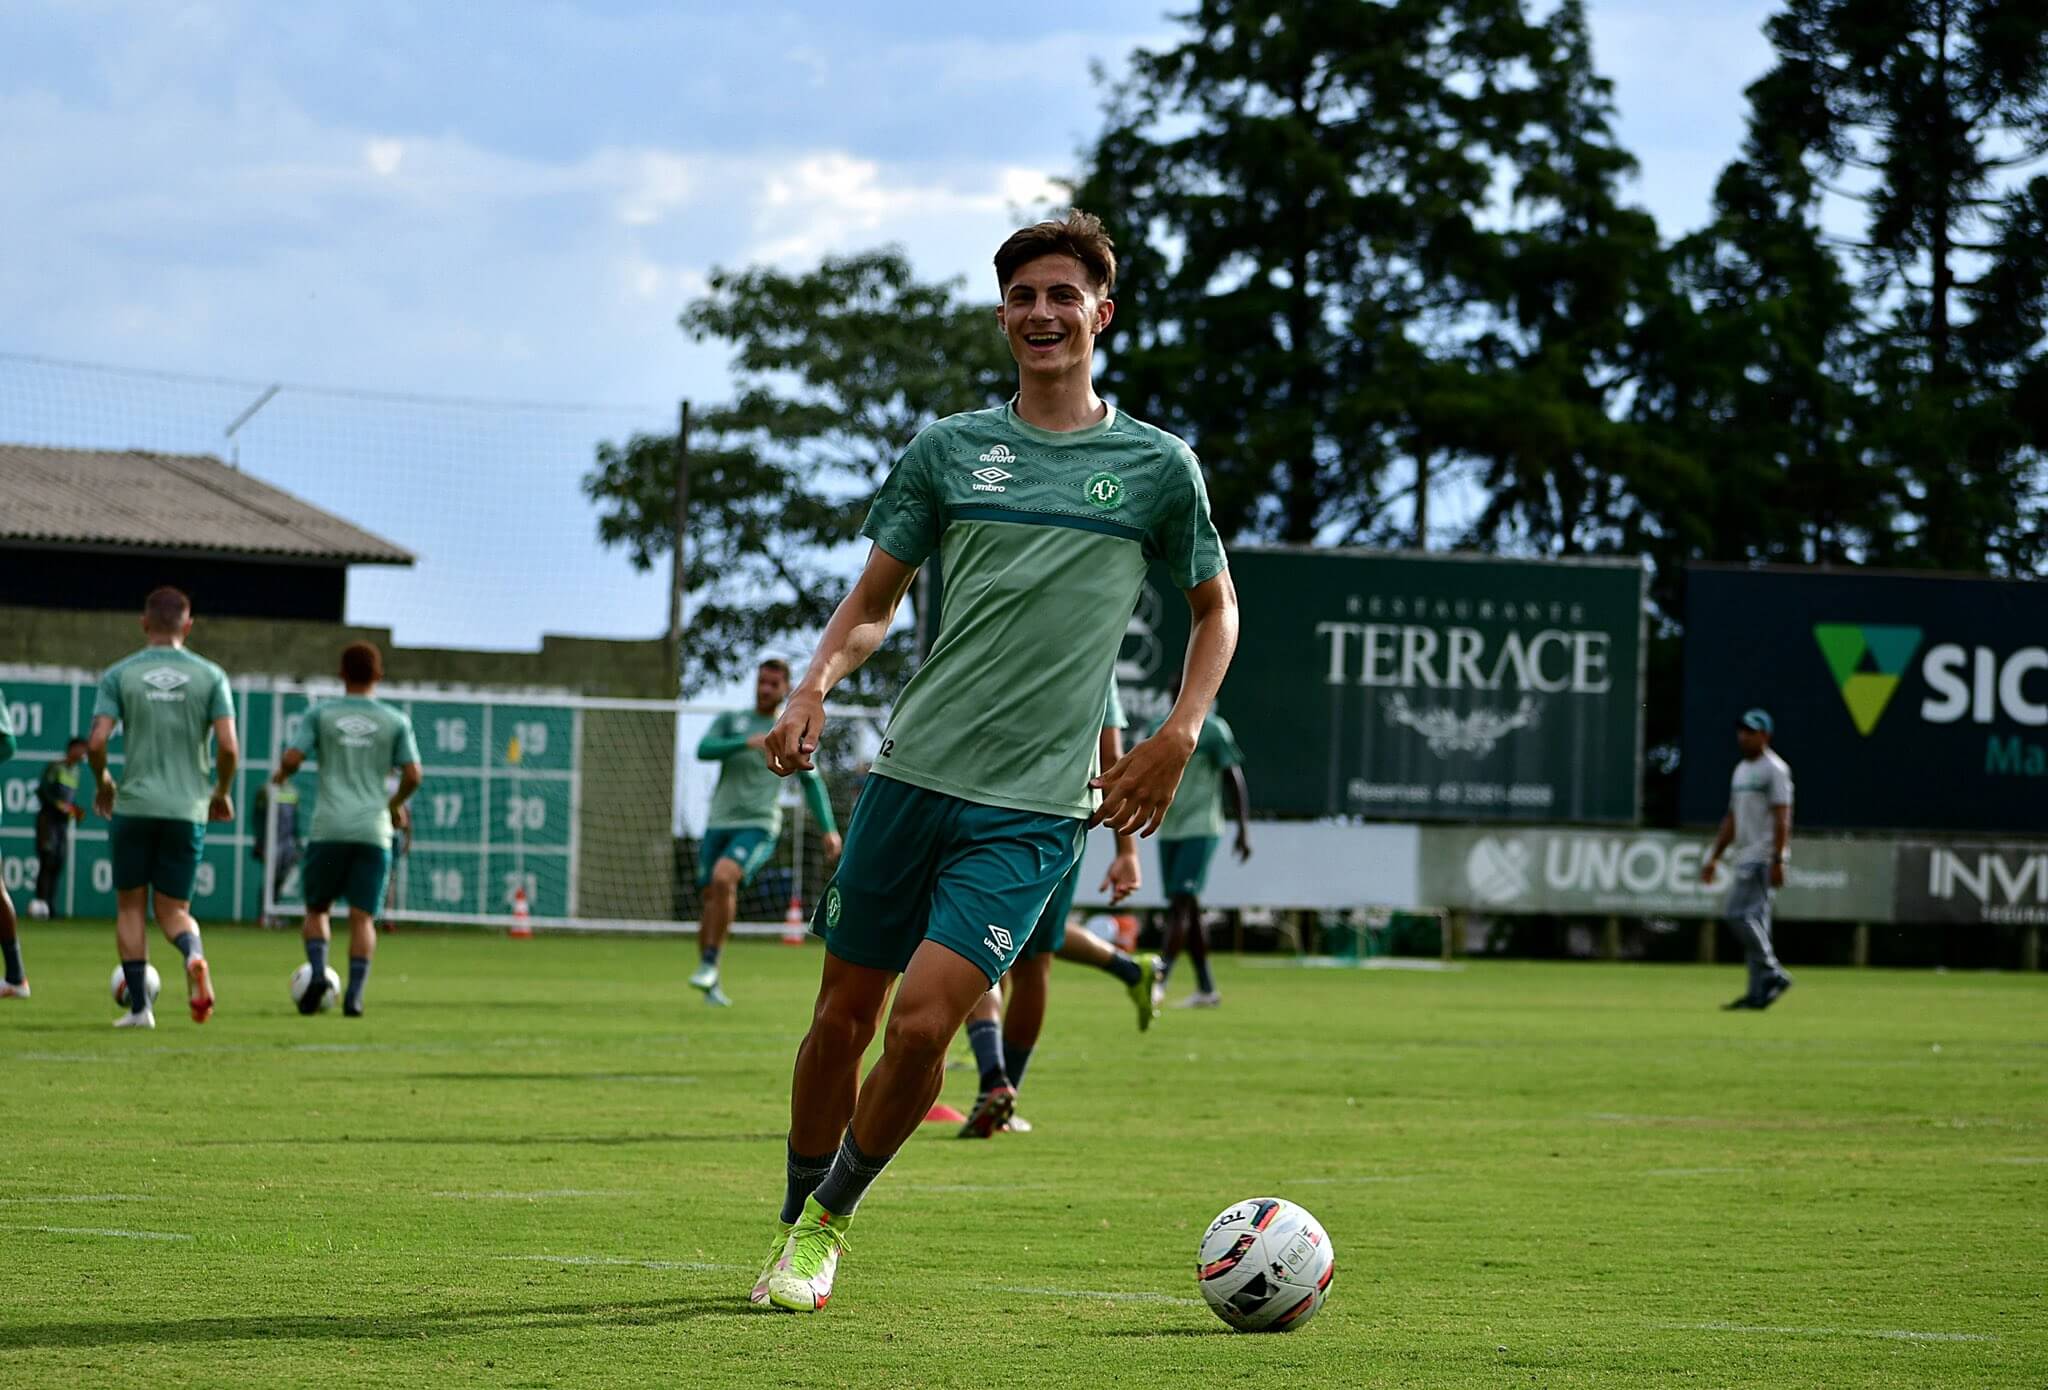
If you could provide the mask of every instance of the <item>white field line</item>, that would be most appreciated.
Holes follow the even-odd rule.
[[[1952,1343],[1985,1343],[1999,1341],[1996,1335],[1892,1329],[1834,1328],[1757,1326],[1720,1322],[1698,1323],[1661,1323],[1655,1325],[1663,1329],[1720,1332],[1747,1335],[1862,1338],[1917,1342]]]
[[[498,1261],[547,1263],[569,1266],[631,1267],[659,1271],[739,1271],[750,1267],[715,1262],[654,1260],[592,1255],[566,1255],[526,1254],[493,1256]]]
[[[138,1194],[55,1194],[53,1195],[0,1197],[0,1205],[95,1204],[149,1200],[145,1196]]]
[[[468,1201],[490,1200],[531,1201],[565,1199],[634,1197],[648,1194],[633,1191],[616,1190],[554,1189],[527,1191],[497,1190],[467,1191],[452,1190],[431,1192],[429,1196],[442,1199]]]
[[[999,1286],[993,1291],[1003,1293],[1093,1301],[1163,1304],[1177,1306],[1201,1306],[1203,1300],[1144,1291],[1108,1291],[1029,1286]]]
[[[196,1238],[189,1234],[107,1228],[90,1228],[47,1225],[11,1225],[0,1229],[55,1234],[76,1235],[156,1241],[191,1241]]]
[[[546,1263],[566,1266],[629,1267],[656,1271],[737,1272],[751,1267],[714,1262],[657,1260],[595,1255],[565,1255],[528,1254],[494,1256],[497,1261]],[[1088,1301],[1158,1304],[1176,1306],[1201,1306],[1203,1300],[1146,1291],[1109,1291],[1029,1286],[996,1286],[993,1292]]]
[[[1751,1173],[1754,1169],[1737,1166],[1709,1166],[1707,1167],[1682,1167],[1645,1170],[1643,1176],[1680,1178],[1698,1176]]]
[[[2048,1157],[2034,1156],[1989,1157],[1985,1162],[2006,1165],[2032,1166],[2048,1164]]]

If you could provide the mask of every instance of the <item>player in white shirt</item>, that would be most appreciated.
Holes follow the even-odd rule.
[[[1774,728],[1771,716],[1763,709],[1750,709],[1737,721],[1737,741],[1743,755],[1732,776],[1730,803],[1702,872],[1703,882],[1711,882],[1722,853],[1733,843],[1732,878],[1723,913],[1743,942],[1749,975],[1748,991],[1725,1008],[1765,1010],[1793,984],[1774,954],[1771,937],[1774,890],[1783,886],[1789,846],[1793,784],[1788,764],[1770,748]]]

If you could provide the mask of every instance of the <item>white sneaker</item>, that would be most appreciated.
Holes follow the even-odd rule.
[[[1174,1007],[1184,1009],[1215,1008],[1220,1006],[1221,997],[1219,992],[1198,990],[1178,1002]]]
[[[28,913],[29,917],[34,920],[48,920],[51,914],[51,909],[45,901],[38,898],[33,900],[29,906]]]
[[[719,969],[716,964],[704,963],[689,977],[689,983],[692,987],[708,992],[716,989],[719,983]]]
[[[25,979],[21,984],[16,984],[0,981],[0,999],[13,998],[20,998],[25,999],[31,997],[31,991],[28,983]]]
[[[116,1019],[112,1025],[116,1028],[132,1028],[153,1029],[155,1025],[153,1010],[146,1009],[139,1013],[129,1012]]]

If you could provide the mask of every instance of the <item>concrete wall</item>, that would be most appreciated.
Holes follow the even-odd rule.
[[[334,674],[342,646],[359,639],[374,642],[384,651],[387,678],[393,682],[519,689],[541,688],[612,697],[673,698],[676,685],[664,641],[619,641],[546,635],[539,652],[394,647],[389,630],[293,620],[211,617],[201,611],[190,642],[194,650],[221,664],[231,676],[262,675],[300,679]],[[100,670],[142,645],[138,615],[0,606],[0,663]]]

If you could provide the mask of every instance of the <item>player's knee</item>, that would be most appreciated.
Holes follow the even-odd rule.
[[[960,1023],[941,1008],[931,1007],[905,1008],[900,1001],[890,1018],[885,1039],[885,1051],[905,1062],[914,1065],[922,1063],[936,1065],[942,1061]]]
[[[713,870],[706,892],[725,898],[736,897],[742,873],[740,866],[730,859],[720,859]]]
[[[876,1025],[873,1013],[862,1009],[852,1000],[840,995],[828,992],[820,996],[817,1002],[810,1032],[811,1042],[857,1058],[872,1041]]]

